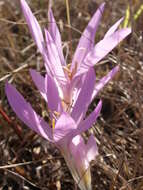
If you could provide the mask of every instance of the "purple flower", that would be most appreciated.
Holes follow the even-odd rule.
[[[69,71],[65,62],[62,50],[62,46],[61,37],[57,26],[51,9],[49,11],[49,28],[44,30],[45,36],[45,40],[42,32],[40,27],[36,19],[32,13],[25,0],[21,0],[21,4],[24,15],[34,40],[39,50],[42,55],[44,60],[48,76],[49,75],[54,79],[60,95],[64,102],[71,105],[75,104],[77,98],[80,91],[81,87],[84,83],[84,79],[89,69],[99,62],[102,59],[127,36],[131,33],[131,28],[117,29],[121,22],[122,22],[123,18],[118,21],[108,30],[103,39],[94,46],[94,41],[95,35],[103,13],[105,3],[102,3],[98,10],[95,13],[85,29],[81,37],[75,52],[71,66]],[[92,98],[93,99],[104,85],[112,78],[119,69],[117,65],[109,74],[103,78],[96,84],[95,82]],[[45,99],[46,99],[46,94],[44,86],[44,78],[40,76],[40,74],[33,70],[30,71],[31,75],[36,85]],[[65,111],[67,107],[65,104]]]
[[[60,104],[59,103],[60,100],[56,93],[56,89],[52,85],[52,81],[50,85],[51,86],[51,90],[48,96],[48,103],[50,99],[51,105],[50,103],[51,109],[50,115],[52,122],[54,119],[54,124],[50,125],[34,111],[30,104],[26,102],[22,96],[15,88],[15,87],[8,83],[6,83],[5,90],[8,100],[12,108],[18,117],[29,127],[37,133],[46,139],[55,144],[56,147],[59,148],[75,180],[81,189],[85,190],[87,189],[91,189],[91,180],[90,169],[89,165],[90,161],[94,159],[98,153],[96,142],[93,136],[91,135],[88,140],[86,144],[80,134],[87,130],[95,123],[98,116],[99,116],[102,105],[102,102],[100,101],[94,111],[87,117],[83,120],[75,120],[76,113],[72,119],[71,115],[68,113],[63,111],[59,115],[55,115],[53,108],[56,110]],[[83,96],[79,94],[80,100],[78,105],[80,105]],[[78,106],[74,109],[78,114]],[[56,95],[52,97],[54,90]],[[91,97],[92,92],[90,92],[88,96]],[[83,103],[88,104],[88,101]],[[90,83],[92,81],[86,80]],[[45,78],[48,80],[48,77]],[[81,90],[84,91],[84,89]]]
[[[18,117],[30,128],[50,142],[55,144],[55,145],[61,152],[76,182],[82,190],[90,190],[91,186],[90,161],[94,159],[97,155],[98,151],[95,138],[91,135],[88,140],[86,145],[81,135],[84,132],[90,128],[95,123],[98,116],[99,116],[102,105],[102,101],[99,101],[94,111],[87,117],[85,117],[86,112],[91,101],[92,94],[94,89],[95,77],[94,69],[92,67],[87,73],[85,78],[85,82],[82,86],[76,102],[73,108],[71,113],[65,112],[63,109],[64,106],[59,96],[57,87],[52,77],[47,74],[44,81],[45,86],[46,98],[48,102],[48,107],[50,114],[50,120],[54,122],[50,125],[34,111],[30,104],[26,102],[22,96],[15,88],[15,87],[8,83],[6,83],[5,90],[8,100],[12,108]]]
[[[47,140],[55,144],[57,148],[59,148],[76,182],[82,190],[91,190],[91,179],[89,163],[97,156],[98,152],[96,142],[93,136],[91,135],[86,144],[81,134],[90,128],[95,123],[98,116],[99,116],[102,105],[102,101],[99,102],[94,110],[90,115],[86,117],[86,114],[88,107],[93,99],[99,91],[115,74],[119,69],[118,65],[97,83],[96,82],[96,75],[93,66],[103,58],[131,32],[129,28],[117,30],[118,27],[122,20],[122,18],[109,29],[102,40],[95,45],[94,42],[95,34],[101,18],[104,7],[104,2],[99,8],[94,15],[82,35],[74,55],[70,70],[66,65],[62,50],[62,46],[61,37],[51,9],[49,11],[49,19],[50,23],[49,28],[44,30],[45,38],[37,21],[25,0],[21,0],[22,9],[33,38],[39,50],[43,57],[47,73],[45,77],[41,76],[38,72],[31,70],[30,71],[32,78],[44,99],[46,100],[51,122],[53,124],[49,124],[34,111],[30,104],[26,102],[20,93],[10,84],[6,82],[5,90],[8,100],[12,108],[19,118],[29,127]]]

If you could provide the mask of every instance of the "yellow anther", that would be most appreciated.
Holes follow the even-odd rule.
[[[70,80],[72,79],[72,74],[69,68],[70,66],[68,64],[66,68],[64,65],[63,69],[65,73],[66,72]]]
[[[52,122],[52,129],[56,128],[55,127],[55,119],[53,117]]]
[[[54,111],[54,115],[57,117],[61,116],[60,115],[60,113],[56,111]]]
[[[68,67],[64,66],[63,68],[64,72],[68,73],[67,74],[71,73],[70,69]]]
[[[67,63],[67,67],[70,71],[71,64],[72,63],[68,64]]]

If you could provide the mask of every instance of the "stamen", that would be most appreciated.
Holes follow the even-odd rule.
[[[51,111],[49,108],[48,111],[50,115],[51,113],[52,118],[49,122],[49,123],[53,130],[55,128],[55,124],[57,119],[60,115],[60,113],[56,111]]]
[[[52,122],[52,129],[56,128],[55,127],[55,119],[53,117]]]
[[[77,73],[78,62],[75,62],[75,65],[73,69],[72,70],[72,76],[75,75],[76,71]]]
[[[57,117],[61,116],[60,115],[60,113],[56,111],[54,111],[54,115]]]
[[[67,67],[70,71],[71,64],[70,62],[68,65],[67,63]]]
[[[71,73],[70,69],[68,67],[64,66],[63,65],[63,70],[67,73]]]
[[[69,66],[69,64],[66,68],[64,65],[63,69],[65,73],[67,73],[68,76],[71,81],[72,78],[72,74],[69,68],[68,69]]]

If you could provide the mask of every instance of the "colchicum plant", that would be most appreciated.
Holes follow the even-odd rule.
[[[120,68],[117,66],[98,82],[96,84],[96,75],[93,67],[102,59],[127,36],[131,33],[131,28],[117,29],[123,19],[118,21],[108,30],[103,39],[94,45],[95,34],[99,24],[104,8],[104,2],[95,13],[85,29],[80,39],[70,66],[66,63],[63,55],[61,37],[57,26],[51,8],[49,11],[49,28],[44,30],[44,35],[37,21],[25,0],[21,0],[21,4],[23,12],[33,38],[43,58],[46,71],[45,77],[41,76],[37,71],[31,69],[30,73],[35,84],[43,97],[47,103],[47,110],[51,121],[49,124],[33,110],[30,104],[26,102],[20,93],[10,84],[6,82],[5,90],[9,103],[16,114],[25,124],[37,133],[55,145],[61,152],[70,170],[75,181],[81,190],[92,190],[91,184],[90,161],[95,159],[98,154],[98,150],[94,136],[91,135],[86,144],[82,136],[82,133],[89,129],[95,122],[100,113],[102,105],[102,101],[100,100],[93,112],[86,117],[86,114],[88,107],[97,94],[110,80]]]

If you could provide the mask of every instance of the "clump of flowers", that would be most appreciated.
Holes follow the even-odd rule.
[[[101,99],[92,113],[86,117],[86,113],[89,106],[93,99],[105,84],[108,83],[119,69],[118,65],[97,83],[96,82],[96,75],[93,67],[102,59],[128,35],[129,35],[132,30],[128,28],[122,29],[117,29],[123,19],[121,19],[114,24],[107,32],[102,40],[95,45],[94,42],[95,34],[99,24],[104,8],[104,2],[95,13],[84,31],[80,39],[73,58],[70,68],[66,63],[63,55],[61,37],[51,9],[49,11],[49,28],[44,30],[44,35],[37,21],[25,0],[21,0],[21,4],[23,12],[33,38],[43,58],[46,71],[45,77],[41,76],[37,71],[31,69],[30,73],[35,84],[48,105],[47,111],[49,112],[51,122],[49,124],[33,110],[30,104],[26,102],[20,93],[10,84],[6,82],[5,90],[8,100],[12,108],[19,118],[29,127],[47,140],[54,144],[61,152],[71,172],[74,179],[80,188],[82,190],[92,190],[91,186],[90,161],[95,159],[98,154],[98,150],[94,136],[91,135],[86,144],[81,134],[90,128],[95,122],[100,113],[102,105]]]

